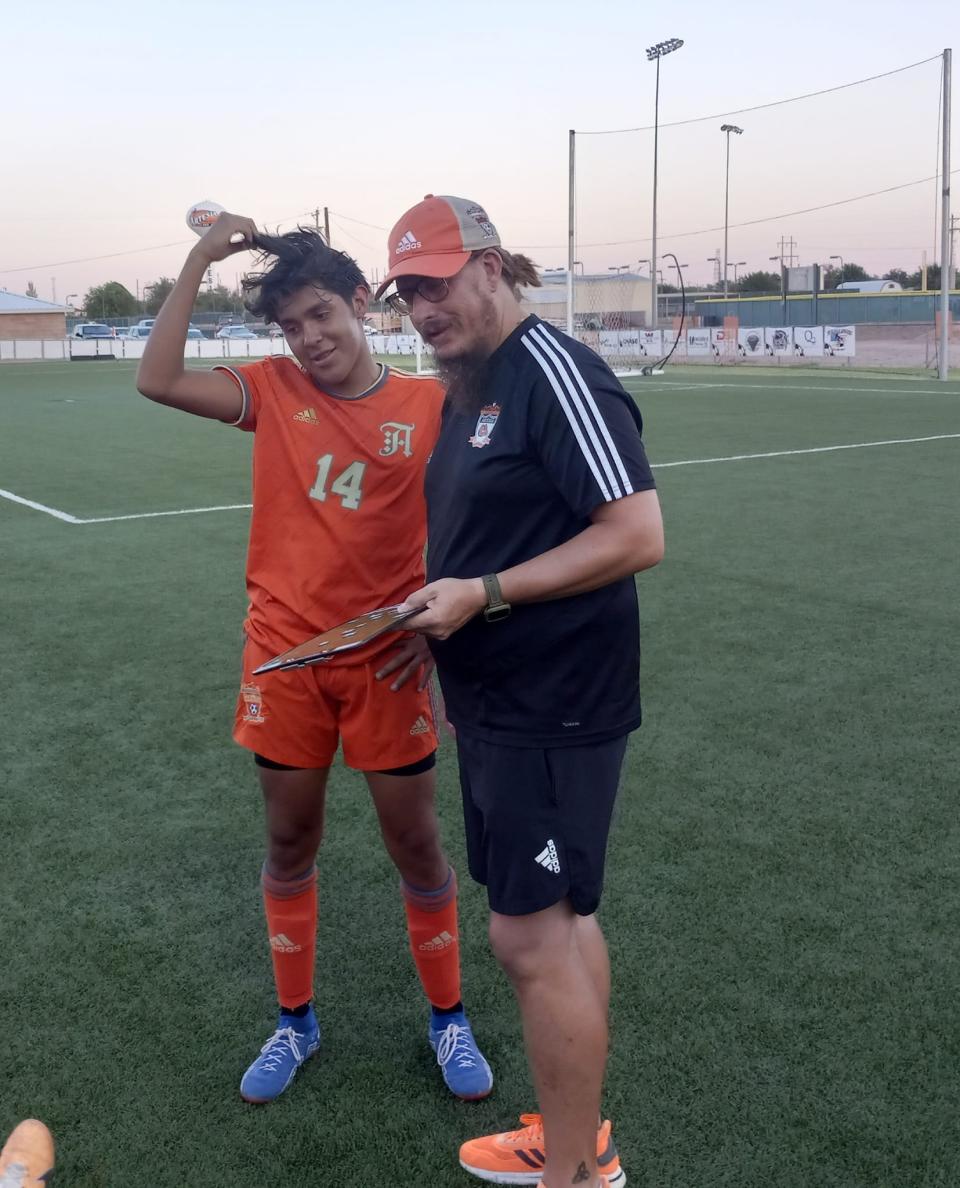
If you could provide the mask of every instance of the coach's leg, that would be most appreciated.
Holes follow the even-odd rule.
[[[597,1128],[608,1041],[604,962],[600,960],[601,935],[594,919],[592,928],[576,915],[566,899],[542,911],[522,917],[491,913],[490,934],[492,949],[515,989],[522,1016],[525,1044],[543,1118],[546,1162],[542,1181],[550,1188],[574,1184],[592,1188],[598,1183],[596,1154]]]

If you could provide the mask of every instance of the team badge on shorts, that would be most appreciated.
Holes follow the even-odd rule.
[[[501,410],[498,403],[482,407],[476,426],[474,435],[467,440],[475,448],[482,448],[488,445]]]
[[[252,684],[242,684],[241,689],[241,696],[244,703],[244,709],[243,720],[248,723],[258,725],[263,723],[266,719],[266,715],[259,686]]]

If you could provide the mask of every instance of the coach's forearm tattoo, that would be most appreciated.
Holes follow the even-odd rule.
[[[587,1169],[585,1162],[581,1162],[578,1169],[571,1182],[571,1183],[576,1184],[585,1183],[590,1179],[590,1175]]]

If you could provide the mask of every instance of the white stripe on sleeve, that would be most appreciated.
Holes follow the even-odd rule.
[[[558,339],[548,333],[542,324],[532,328],[531,334],[544,343],[550,343],[566,362],[569,373],[582,393],[581,405],[585,405],[607,447],[606,452],[601,448],[601,456],[609,459],[619,472],[624,488],[624,494],[633,494],[633,488],[622,459],[613,441],[606,423],[596,403],[594,397],[569,353],[562,345]]]

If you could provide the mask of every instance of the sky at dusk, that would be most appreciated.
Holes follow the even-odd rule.
[[[0,287],[23,293],[31,280],[42,298],[81,296],[93,285],[117,279],[133,291],[163,275],[175,275],[193,241],[183,218],[192,202],[209,198],[274,230],[312,221],[311,210],[329,206],[333,243],[355,255],[369,276],[384,270],[386,229],[427,192],[462,194],[484,204],[508,248],[525,251],[546,269],[566,262],[568,129],[577,129],[578,256],[590,272],[637,263],[651,254],[652,132],[587,134],[653,124],[655,72],[644,47],[673,36],[686,44],[661,63],[659,249],[677,253],[689,284],[713,280],[712,257],[723,241],[725,119],[745,129],[730,143],[730,258],[744,271],[776,268],[781,238],[793,239],[795,263],[825,262],[834,254],[874,271],[918,267],[923,250],[936,257],[938,188],[932,179],[937,170],[941,50],[960,43],[960,6],[948,0],[852,0],[777,7],[746,0],[654,6],[643,0],[385,4],[207,2],[83,10],[59,0],[37,0],[5,11],[0,147],[6,168],[0,194]],[[936,60],[870,83],[761,111],[735,111],[889,72],[932,57]],[[222,264],[218,278],[231,288],[252,259],[244,254]],[[889,193],[806,213],[798,212],[887,189]],[[960,168],[955,131],[953,169]]]

